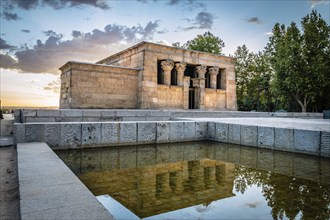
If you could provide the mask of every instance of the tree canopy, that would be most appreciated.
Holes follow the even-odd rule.
[[[222,48],[226,46],[225,45],[224,41],[220,38],[216,36],[214,36],[210,31],[206,32],[202,35],[198,35],[193,39],[189,41],[188,41],[183,45],[181,46],[179,42],[173,43],[172,46],[177,47],[194,50],[211,53],[216,54],[221,54],[222,52]]]

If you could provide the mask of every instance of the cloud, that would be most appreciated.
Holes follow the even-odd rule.
[[[26,33],[30,33],[30,30],[24,29],[22,29],[21,32]]]
[[[18,9],[30,10],[34,9],[38,7],[43,7],[47,6],[57,10],[65,8],[77,7],[90,6],[106,10],[110,9],[110,7],[107,0],[6,0],[1,3],[2,10],[1,17],[9,21],[13,20],[17,20],[21,19],[16,13],[12,13],[13,10]]]
[[[46,85],[48,86],[45,86],[41,89],[51,91],[56,94],[58,94],[60,91],[60,79],[58,76],[57,79],[56,79],[51,82]]]
[[[13,49],[16,47],[11,45],[10,45],[4,40],[0,37],[0,49],[2,50]]]
[[[7,55],[1,54],[1,63],[0,67],[7,69],[15,69],[21,72],[34,73],[50,73],[57,74],[59,73],[58,68],[70,60],[74,60],[88,62],[95,62],[103,58],[121,50],[142,40],[152,40],[154,35],[158,30],[160,20],[153,21],[155,22],[150,21],[144,26],[138,25],[131,27],[113,24],[106,25],[103,30],[95,29],[91,32],[85,33],[76,30],[72,32],[73,38],[70,40],[63,40],[63,35],[50,30],[43,32],[48,37],[46,41],[37,40],[33,48],[25,47],[15,52],[16,61],[11,55]]]
[[[31,83],[39,82],[41,80],[39,79],[29,79],[31,80],[26,80],[26,82]]]
[[[199,12],[195,18],[193,19],[185,18],[183,19],[190,23],[190,26],[186,27],[177,27],[180,29],[184,31],[186,31],[194,29],[212,29],[213,22],[216,17],[212,14],[208,12]]]
[[[1,13],[1,17],[5,18],[4,19],[9,21],[14,20],[14,21],[22,19],[15,13],[12,13],[8,11],[4,11]]]
[[[5,11],[6,10],[12,10],[15,8],[19,8],[27,10],[36,9],[34,8],[48,6],[54,9],[61,9],[69,7],[94,6],[92,7],[94,7],[106,10],[110,9],[110,6],[108,5],[106,0],[6,0],[4,4]]]
[[[168,0],[167,2],[166,0],[166,5],[171,6],[177,6],[181,4],[181,6],[183,6],[185,10],[189,10],[190,11],[197,8],[198,9],[203,8],[205,11],[206,5],[206,4],[199,2],[201,1],[191,0]],[[139,2],[146,4],[152,2],[161,2],[164,0],[136,0]]]
[[[271,37],[272,35],[273,37],[273,32],[271,31],[266,33],[264,34]]]
[[[252,17],[248,19],[246,19],[244,20],[248,23],[261,24],[264,23],[257,17]]]
[[[309,3],[310,1],[311,9],[312,9],[316,7],[318,5],[325,4],[329,4],[330,3],[329,0],[310,0]]]

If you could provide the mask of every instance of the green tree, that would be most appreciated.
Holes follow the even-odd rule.
[[[270,87],[273,74],[272,68],[271,68],[268,56],[263,52],[259,52],[255,54],[251,52],[247,49],[246,45],[238,47],[234,54],[235,60],[236,84],[237,99],[239,110],[251,110],[255,109],[258,111],[272,111],[271,104],[273,100]]]
[[[211,53],[216,54],[221,54],[222,52],[222,48],[226,46],[225,45],[224,41],[220,38],[216,36],[214,36],[210,31],[206,32],[202,35],[197,35],[197,37],[189,41],[183,45],[184,48],[194,50]],[[180,44],[174,43],[173,47],[174,46],[176,46],[180,47]]]
[[[300,105],[302,112],[306,112],[310,104],[317,104],[318,100],[322,100],[327,91],[330,87],[330,63],[329,59],[330,55],[330,27],[315,10],[310,14],[303,18],[301,23],[303,32],[301,32],[293,21],[286,29],[284,25],[276,24],[273,29],[273,36],[271,37],[266,49],[271,54],[271,62],[275,72],[275,77],[274,84],[275,89],[279,95],[289,100],[293,97]],[[329,106],[329,103],[322,103],[321,106]]]

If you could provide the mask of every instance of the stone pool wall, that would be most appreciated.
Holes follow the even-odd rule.
[[[201,121],[136,121],[134,122],[80,122],[26,123],[15,123],[15,143],[34,142],[46,142],[53,149],[65,149],[93,147],[145,144],[162,143],[192,141],[201,140],[210,140],[219,142],[236,144],[284,151],[294,152],[326,157],[330,157],[330,132],[326,131],[307,130],[244,125],[217,122]]]
[[[292,118],[317,119],[323,119],[323,113],[306,113],[284,112],[250,112],[228,111],[220,111],[180,110],[127,110],[105,109],[65,109],[55,110],[33,109],[19,109],[14,112],[16,123],[48,122],[95,122],[118,121],[164,121],[173,119],[178,117],[183,118],[187,117],[192,118],[208,117],[217,118],[247,117],[269,117]]]

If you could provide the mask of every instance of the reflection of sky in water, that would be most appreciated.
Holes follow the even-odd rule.
[[[261,189],[254,185],[247,188],[243,195],[235,190],[232,191],[236,194],[236,196],[215,201],[207,205],[202,204],[165,213],[145,218],[144,219],[154,220],[161,219],[247,219],[245,218],[254,219],[267,219],[271,218],[269,215],[271,210],[262,194]],[[98,200],[110,211],[116,219],[139,219],[138,217],[115,200],[109,196],[97,196]]]

